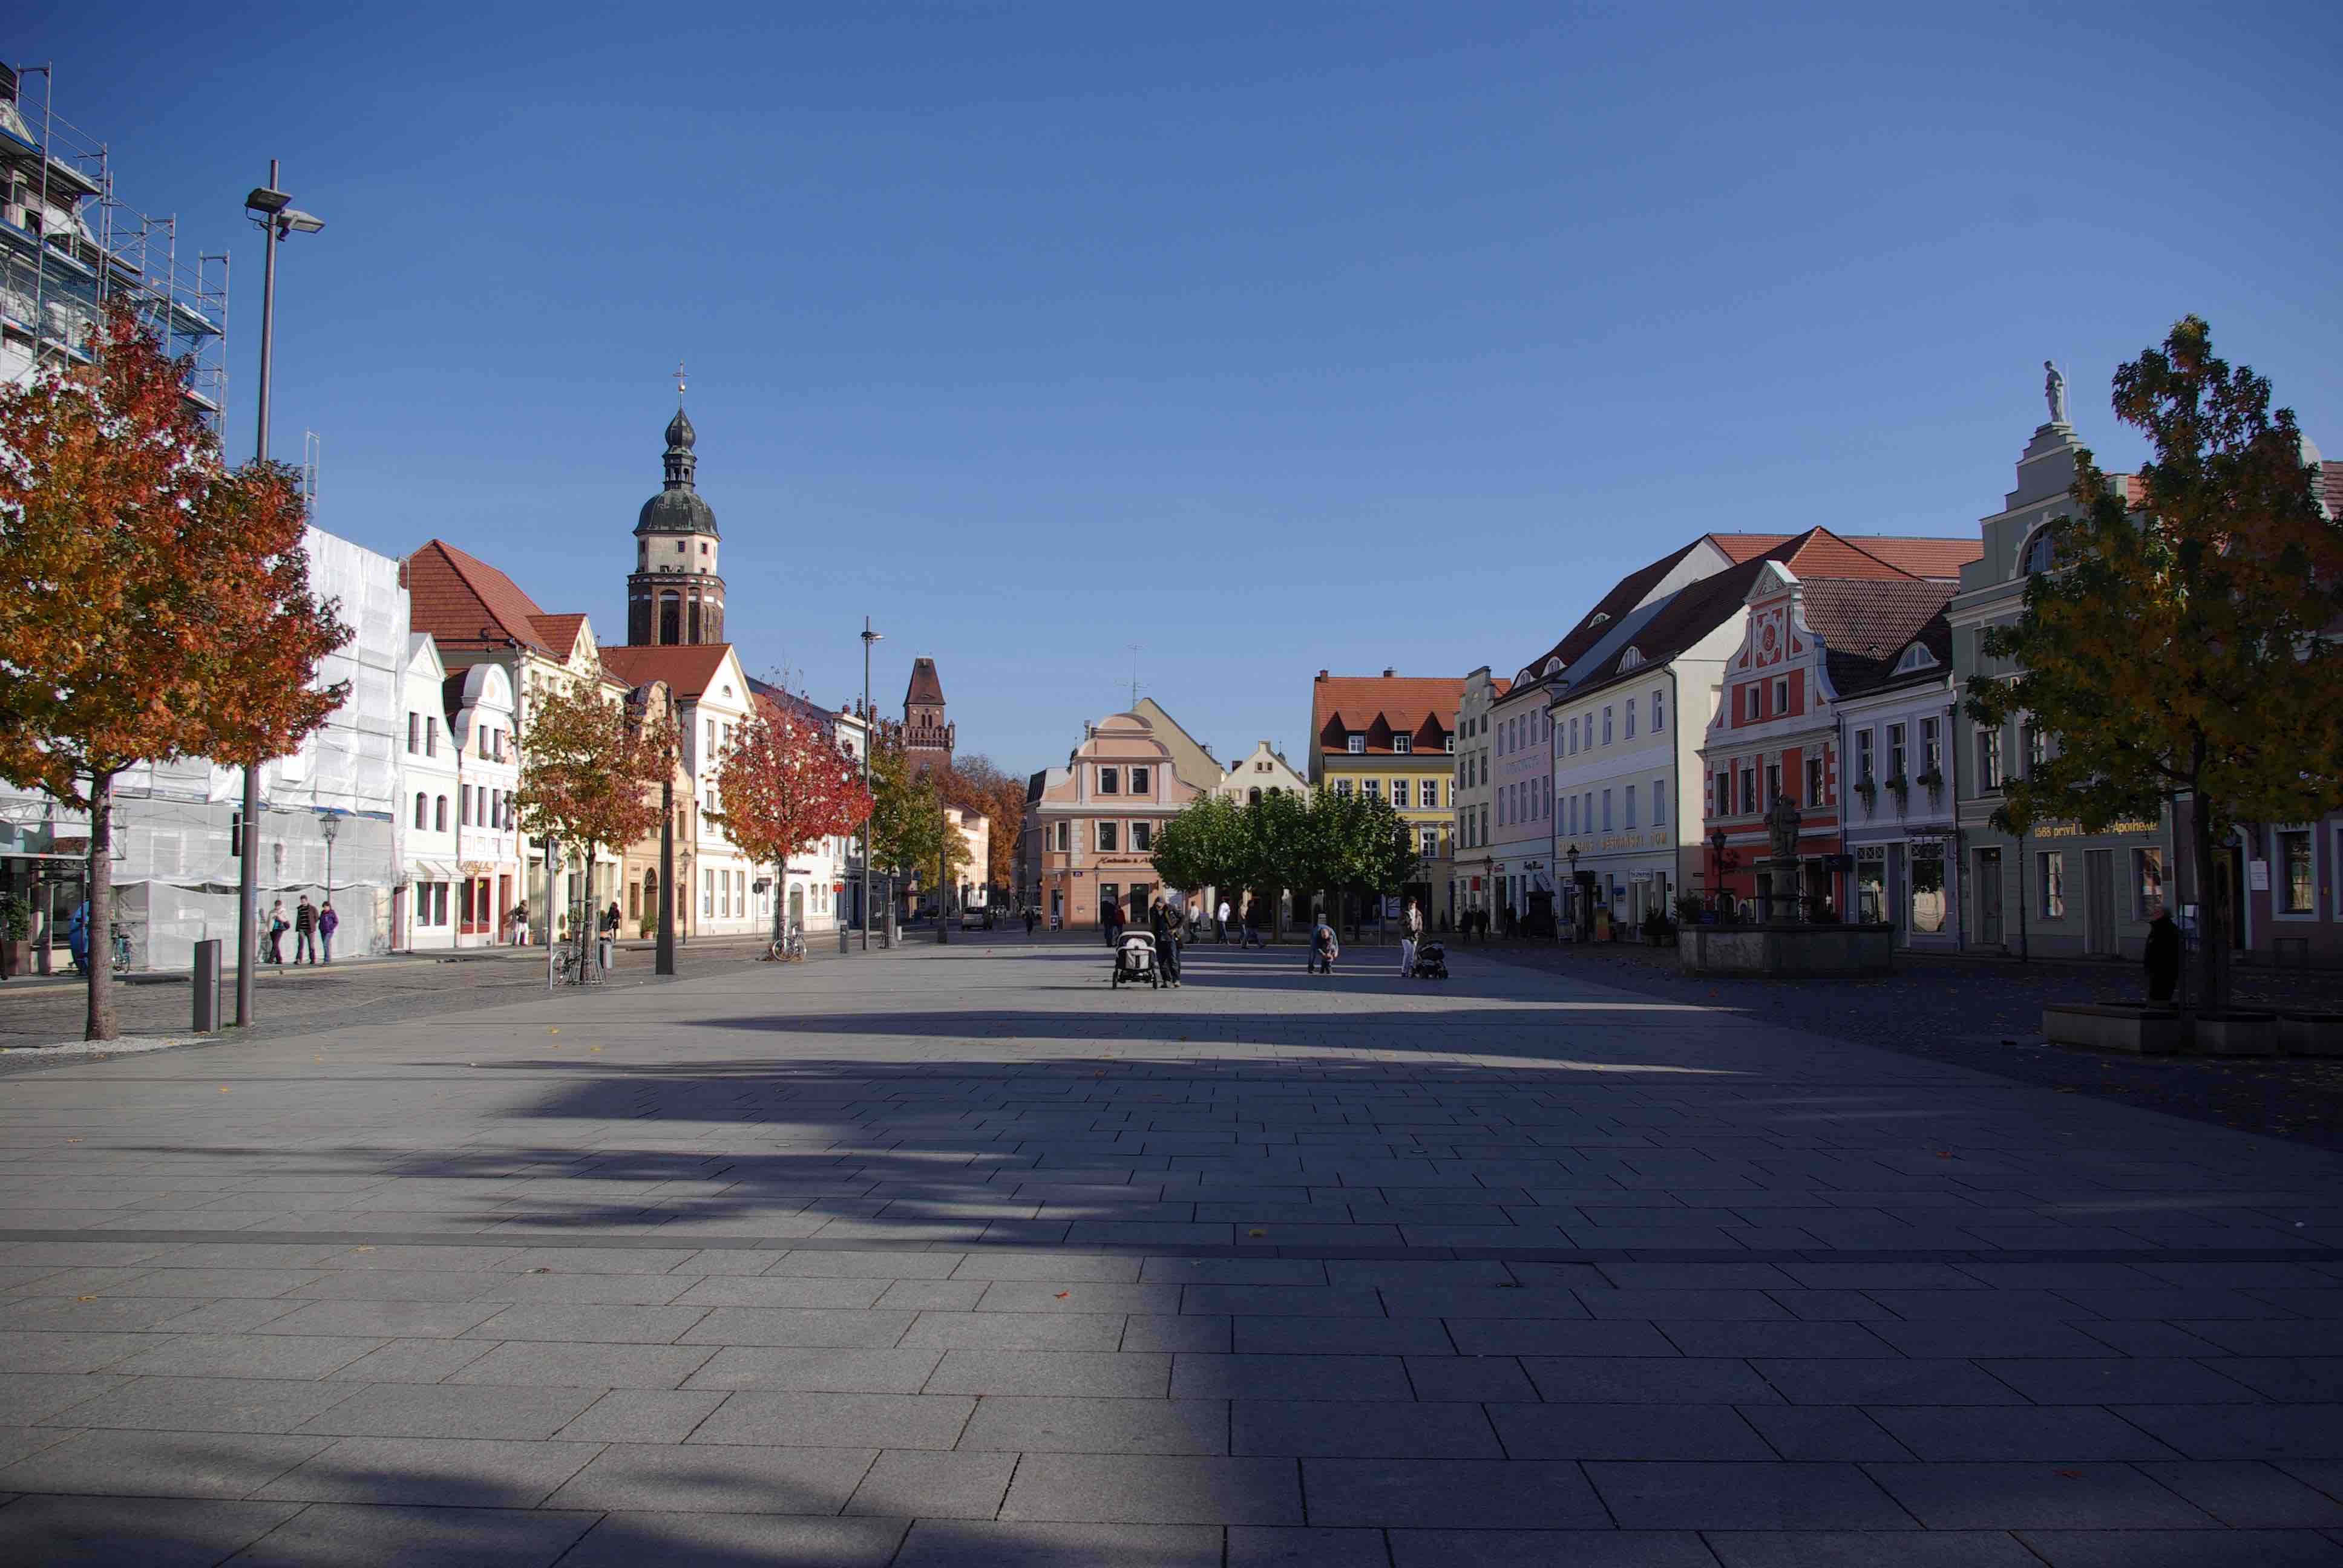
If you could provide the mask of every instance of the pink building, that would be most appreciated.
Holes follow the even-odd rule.
[[[1200,794],[1173,769],[1172,752],[1148,719],[1125,711],[1086,726],[1086,737],[1063,767],[1049,769],[1029,797],[1027,829],[1039,838],[1037,891],[1043,918],[1070,929],[1098,926],[1101,907],[1113,903],[1128,920],[1138,919],[1162,891],[1151,860],[1156,831]]]

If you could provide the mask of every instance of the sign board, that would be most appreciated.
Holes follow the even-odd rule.
[[[2268,891],[2270,887],[2270,877],[2269,863],[2265,859],[2255,859],[2248,863],[2248,889],[2253,891]]]

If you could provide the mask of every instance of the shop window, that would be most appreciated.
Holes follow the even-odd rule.
[[[2279,912],[2289,914],[2310,914],[2316,910],[2315,880],[2311,836],[2308,830],[2286,830],[2275,834]]]
[[[2132,853],[2136,893],[2135,918],[2145,922],[2151,918],[2151,907],[2166,903],[2167,865],[2164,849],[2160,846],[2135,849]]]
[[[2038,855],[2038,873],[2039,913],[2043,919],[2062,919],[2065,914],[2064,877],[2064,852],[2053,851]]]

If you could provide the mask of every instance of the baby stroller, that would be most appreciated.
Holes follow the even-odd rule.
[[[1121,938],[1115,950],[1111,984],[1117,988],[1125,983],[1144,983],[1158,989],[1163,983],[1152,935],[1144,931],[1130,931]]]
[[[1446,980],[1449,976],[1445,960],[1444,945],[1435,940],[1423,940],[1418,943],[1413,965],[1411,972],[1412,978]]]

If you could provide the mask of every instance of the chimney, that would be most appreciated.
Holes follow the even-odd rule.
[[[1326,680],[1329,677],[1329,670],[1322,668],[1317,674],[1316,679],[1320,681]]]
[[[1396,673],[1394,668],[1387,667],[1382,672],[1383,678],[1394,678]]]

